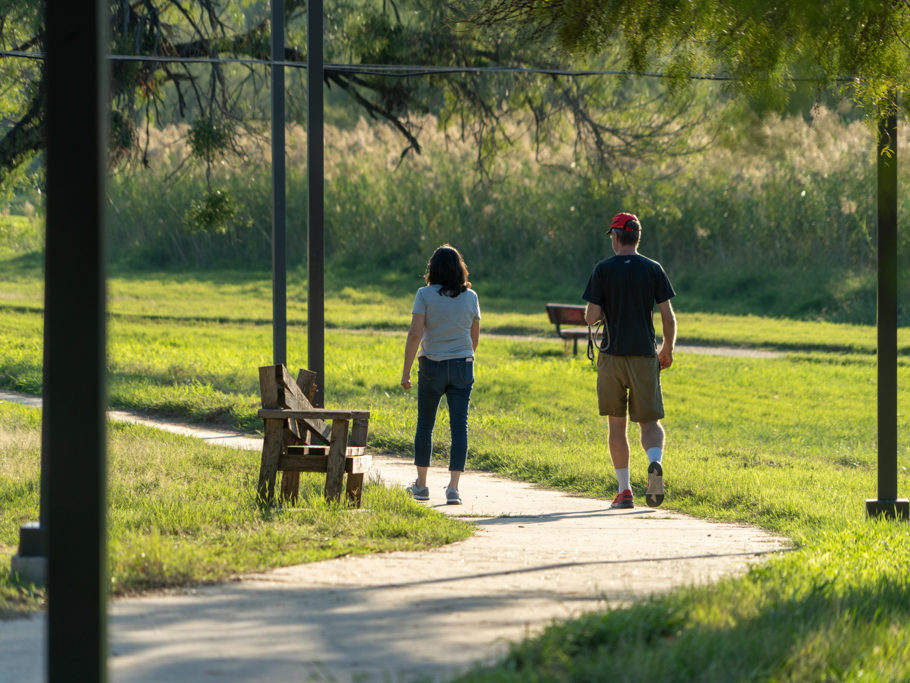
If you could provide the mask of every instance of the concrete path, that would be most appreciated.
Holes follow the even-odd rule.
[[[547,624],[589,611],[619,607],[644,596],[737,573],[787,546],[786,540],[745,525],[715,524],[663,510],[609,510],[609,501],[576,497],[484,473],[467,472],[461,481],[465,506],[444,505],[445,472],[434,467],[430,476],[431,506],[443,513],[466,517],[478,526],[473,538],[429,551],[388,553],[337,559],[246,576],[242,581],[192,590],[183,594],[114,600],[110,610],[111,681],[251,681],[256,680],[411,681],[422,677],[441,681],[474,663],[502,655],[509,643],[540,632]],[[0,681],[41,681],[44,615],[0,623]],[[260,439],[173,423],[152,422],[122,412],[112,417],[151,424],[225,445],[260,449]],[[403,485],[413,480],[413,466],[400,458],[376,457],[373,475],[388,484]]]

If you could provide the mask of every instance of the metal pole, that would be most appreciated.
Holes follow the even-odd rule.
[[[307,4],[307,75],[308,91],[307,146],[308,168],[308,368],[315,373],[317,390],[314,400],[315,407],[323,407],[325,391],[324,352],[324,181],[323,86],[324,72],[323,49],[323,0],[310,0]]]
[[[105,364],[105,260],[104,217],[109,108],[106,29],[108,3],[102,0],[74,2],[47,2],[47,213],[44,328],[43,449],[48,475],[48,605],[47,672],[49,681],[105,681],[107,677],[106,612],[108,592],[106,547],[105,416],[106,399]]]
[[[286,178],[285,155],[285,89],[284,66],[272,63],[271,70],[272,209],[273,333],[273,364],[286,364],[287,358],[286,325]],[[271,58],[273,62],[283,61],[285,48],[284,0],[271,0]]]
[[[877,161],[878,228],[877,343],[878,365],[877,390],[878,458],[878,499],[867,500],[867,513],[871,515],[908,518],[908,500],[897,500],[897,256],[897,117],[893,113],[879,120],[879,137]]]

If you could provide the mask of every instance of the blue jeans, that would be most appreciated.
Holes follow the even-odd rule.
[[[449,412],[451,439],[449,471],[464,471],[466,460],[468,443],[467,422],[470,397],[474,381],[473,358],[436,361],[420,356],[418,380],[418,414],[414,445],[415,465],[422,467],[429,467],[433,441],[433,434],[439,403],[442,396],[446,396]]]

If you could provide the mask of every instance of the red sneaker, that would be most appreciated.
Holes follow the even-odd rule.
[[[619,493],[618,493],[611,504],[611,509],[628,509],[634,507],[632,490],[627,489]]]

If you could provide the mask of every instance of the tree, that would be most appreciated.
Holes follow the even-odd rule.
[[[328,68],[325,76],[329,87],[347,94],[364,114],[394,127],[404,139],[402,155],[421,152],[419,114],[430,114],[476,143],[478,168],[486,171],[496,152],[528,129],[539,148],[565,135],[565,122],[571,124],[576,160],[592,164],[600,176],[610,178],[633,158],[639,161],[656,152],[684,152],[687,131],[706,114],[685,95],[673,99],[655,85],[636,87],[616,79],[559,78],[531,71],[501,75],[482,73],[435,73],[406,77]],[[193,120],[188,140],[194,157],[209,165],[224,154],[241,153],[237,132],[265,120],[267,71],[257,64],[130,61],[112,62],[111,160],[148,162],[141,142],[140,128],[177,120]],[[428,0],[338,0],[326,8],[326,62],[383,65],[410,64],[481,68],[503,66],[532,69],[555,69],[564,66],[555,44],[527,44],[520,32],[480,26],[466,31],[464,20],[473,14],[474,4]],[[110,0],[111,54],[179,58],[269,59],[268,3],[260,0]],[[5,104],[0,121],[0,183],[43,148],[44,72],[42,61],[8,57],[0,59],[8,89],[0,97]],[[24,52],[46,49],[39,1],[0,0],[0,49]],[[305,62],[305,0],[285,0],[287,35],[286,61]],[[291,115],[304,116],[300,88],[292,88],[288,100]],[[633,114],[627,105],[634,96],[641,104]],[[597,62],[603,67],[612,57]]]
[[[730,86],[751,97],[783,106],[799,80],[812,82],[819,92],[830,87],[852,95],[877,121],[880,111],[892,111],[896,103],[889,94],[910,84],[910,5],[907,1],[855,0],[822,3],[794,2],[769,3],[762,0],[669,0],[657,3],[644,0],[615,0],[603,3],[586,0],[485,0],[474,18],[479,26],[518,26],[538,39],[553,40],[569,53],[577,55],[599,54],[619,43],[624,46],[625,67],[636,72],[659,68],[682,83],[693,73],[719,73],[731,78]]]

